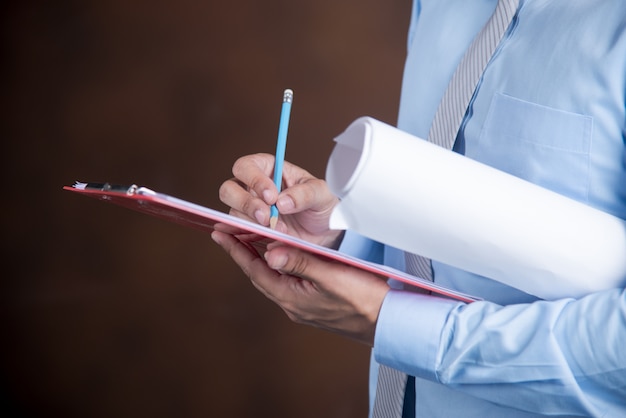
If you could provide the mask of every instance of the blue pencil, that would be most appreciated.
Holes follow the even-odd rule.
[[[293,99],[293,91],[289,89],[284,90],[279,126],[277,144],[275,158],[274,176],[273,180],[280,194],[281,190],[282,180],[282,175],[284,160],[291,107]],[[275,229],[278,219],[278,210],[276,205],[272,205],[270,215],[270,228]]]

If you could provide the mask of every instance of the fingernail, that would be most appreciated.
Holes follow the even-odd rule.
[[[265,219],[263,211],[259,209],[260,210],[258,210],[254,212],[254,216],[258,223],[260,224],[264,224]]]
[[[274,253],[268,250],[264,255],[269,267],[273,269],[278,270],[282,268],[286,265],[288,258],[286,254],[273,255]]]
[[[213,241],[219,245],[221,245],[220,236],[219,238],[219,233],[213,232],[211,234],[211,239],[212,237]]]
[[[266,189],[262,192],[264,201],[269,204],[271,203],[271,200],[273,196],[271,192],[271,191]]]
[[[291,211],[295,208],[295,204],[292,198],[288,196],[284,196],[278,199],[277,205],[280,211],[286,212],[290,212]]]

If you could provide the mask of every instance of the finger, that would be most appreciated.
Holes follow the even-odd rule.
[[[232,207],[229,211],[229,215],[254,223],[257,222],[261,224],[264,218],[263,215],[265,214],[259,214],[256,210],[254,214],[255,218],[249,216],[245,213],[240,211],[233,208]]]
[[[243,230],[238,227],[229,225],[224,223],[217,223],[213,226],[215,231],[221,232],[235,237],[241,242],[249,245],[254,248],[257,252],[261,251],[264,252],[266,247],[270,244],[275,243],[264,236],[254,233]]]
[[[330,191],[325,181],[311,176],[310,178],[302,179],[298,182],[286,188],[279,196],[276,205],[280,212],[286,214],[302,212],[306,210],[310,210],[322,213],[326,212],[330,212],[338,200]]]
[[[269,267],[284,274],[288,274],[315,282],[319,282],[322,275],[327,275],[332,274],[329,270],[329,260],[323,260],[308,253],[286,246],[277,246],[275,247],[270,247],[265,254],[265,259]]]
[[[382,302],[389,289],[386,278],[299,250],[285,246],[268,250],[264,256],[268,266],[283,273],[282,277],[300,277],[301,281],[291,281],[292,285],[285,294],[275,293],[279,299],[287,300],[286,296],[290,295],[295,304],[283,303],[283,308],[291,312],[302,321],[313,323],[328,329],[335,329],[347,335],[351,335],[369,344],[373,338],[373,334]],[[315,293],[323,298],[315,297],[321,304],[322,312],[318,309],[310,309],[301,310],[300,306],[305,306]],[[321,318],[308,313],[323,312],[324,306],[329,307],[331,311],[336,311],[339,315],[325,313]],[[355,323],[351,320],[356,318],[360,318]]]
[[[219,189],[219,197],[222,202],[231,208],[230,212],[233,216],[237,216],[249,220],[253,220],[263,225],[269,225],[270,210],[268,205],[261,199],[253,195],[245,189],[242,186],[236,179],[231,179],[224,182]]]
[[[265,296],[272,300],[275,300],[264,288],[258,286],[254,278],[261,276],[280,276],[277,272],[269,268],[265,262],[254,249],[243,243],[233,236],[215,230],[211,235],[212,239],[225,250],[227,254],[231,257],[244,273]]]
[[[213,225],[214,230],[227,234],[235,236],[239,234],[242,234],[246,232],[246,231],[238,227],[223,223],[218,222]]]
[[[350,287],[352,281],[359,287],[366,287],[370,285],[376,286],[380,289],[387,289],[386,279],[375,274],[363,271],[329,259],[320,257],[310,253],[292,247],[282,246],[270,247],[264,255],[266,261],[269,268],[279,271],[284,274],[292,275],[313,282],[321,288],[334,287],[334,284],[341,280]]]
[[[274,169],[274,156],[267,154],[254,154],[239,158],[234,164],[232,169],[233,175],[264,201],[268,205],[274,204],[277,198],[278,192],[271,176]]]

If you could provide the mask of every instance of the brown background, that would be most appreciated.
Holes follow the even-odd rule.
[[[322,177],[334,137],[358,116],[367,115],[395,123],[411,1],[350,0],[180,1],[60,0],[2,2],[2,69],[3,271],[1,296],[2,410],[6,416],[120,417],[253,417],[364,417],[367,410],[368,348],[322,331],[292,324],[280,310],[255,290],[216,245],[204,234],[60,190],[76,180],[136,183],[207,206],[226,210],[217,199],[218,186],[229,176],[231,163],[243,153],[273,152],[283,88],[295,90],[287,158]]]

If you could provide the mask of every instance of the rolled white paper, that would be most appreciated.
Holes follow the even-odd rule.
[[[369,117],[356,119],[338,138],[327,167],[326,179],[330,188],[341,200],[332,213],[329,226],[334,229],[350,229],[377,241],[493,279],[539,297],[550,300],[566,297],[579,297],[597,291],[624,286],[626,282],[626,221],[423,140]]]

